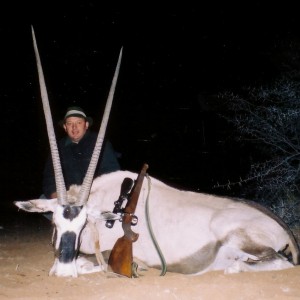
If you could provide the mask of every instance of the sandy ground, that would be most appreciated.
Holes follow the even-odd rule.
[[[77,278],[65,278],[49,277],[48,273],[53,263],[53,250],[50,243],[52,230],[50,222],[41,215],[22,212],[11,214],[2,212],[0,222],[0,299],[119,299],[152,299],[210,299],[300,299],[300,266],[285,271],[245,273],[226,275],[221,272],[212,272],[199,276],[189,276],[173,273],[168,273],[164,276],[159,276],[161,271],[153,269],[143,272],[139,278],[115,278],[101,273],[81,275]]]

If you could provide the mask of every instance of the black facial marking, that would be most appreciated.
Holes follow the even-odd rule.
[[[77,251],[75,248],[76,236],[77,235],[73,232],[68,231],[63,234],[62,234],[60,243],[57,255],[59,259],[60,262],[67,263],[72,262],[72,260],[76,257],[77,253]]]
[[[68,206],[63,206],[64,208],[63,215],[65,219],[69,219],[71,221],[78,216],[83,206],[74,206],[66,205]]]

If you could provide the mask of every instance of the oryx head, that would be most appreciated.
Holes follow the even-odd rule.
[[[53,199],[44,201],[35,200],[24,202],[15,202],[17,206],[28,211],[53,211],[53,221],[55,228],[55,236],[54,240],[55,254],[55,261],[49,275],[66,276],[77,276],[76,263],[76,258],[79,248],[79,242],[80,234],[87,220],[87,210],[86,205],[89,195],[95,171],[97,165],[103,142],[113,99],[116,84],[119,72],[122,54],[122,49],[121,49],[118,60],[107,101],[98,136],[89,166],[85,177],[81,187],[72,186],[68,192],[66,190],[53,124],[46,86],[37,45],[33,28],[32,33],[34,49],[37,65],[41,95],[46,122],[54,170],[57,193],[57,199]]]

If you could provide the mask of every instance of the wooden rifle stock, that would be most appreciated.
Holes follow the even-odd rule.
[[[132,268],[133,258],[132,243],[138,239],[139,234],[132,231],[131,227],[133,220],[135,211],[138,201],[143,182],[148,166],[147,164],[144,164],[142,169],[138,176],[128,200],[126,205],[124,209],[122,220],[122,226],[124,233],[122,237],[118,239],[113,248],[108,261],[108,270],[121,275],[132,278],[133,274]]]

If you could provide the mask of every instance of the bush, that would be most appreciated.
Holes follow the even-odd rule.
[[[264,86],[257,88],[250,88],[243,91],[243,96],[230,93],[223,93],[221,97],[229,110],[226,119],[235,126],[239,134],[237,136],[243,141],[255,146],[255,153],[251,153],[252,161],[249,174],[238,182],[231,184],[238,184],[242,186],[242,191],[243,195],[248,196],[257,201],[269,207],[278,215],[290,226],[300,226],[299,194],[300,168],[300,84],[295,80],[285,77],[268,86]]]

